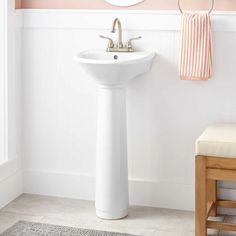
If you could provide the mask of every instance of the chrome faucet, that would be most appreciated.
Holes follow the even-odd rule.
[[[134,52],[133,45],[132,47],[132,42],[133,40],[137,40],[142,38],[141,36],[129,39],[125,46],[124,45],[122,41],[122,28],[120,20],[117,17],[113,22],[112,28],[111,32],[114,33],[116,32],[116,24],[118,27],[118,40],[116,44],[115,45],[113,41],[110,37],[106,37],[101,35],[99,36],[104,39],[109,39],[106,51],[109,52]]]

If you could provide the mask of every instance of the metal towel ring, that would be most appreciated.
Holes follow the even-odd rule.
[[[209,9],[208,13],[209,15],[212,11],[214,7],[214,4],[215,0],[212,0],[212,4],[210,10]],[[181,13],[182,15],[183,13],[182,9],[180,5],[180,0],[178,0],[178,6],[179,10]]]

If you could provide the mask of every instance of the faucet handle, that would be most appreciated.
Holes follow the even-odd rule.
[[[127,51],[133,52],[134,50],[133,51],[132,41],[134,40],[138,40],[142,38],[143,37],[140,36],[136,37],[129,39],[127,43],[126,44],[126,48],[129,50]]]
[[[142,38],[142,36],[137,36],[139,37],[135,37],[128,40],[127,45],[131,45],[131,42],[134,40],[138,40]]]
[[[102,36],[104,35],[99,35],[99,37],[105,39],[109,40],[108,44],[108,48],[113,48],[114,47],[114,43],[112,39],[110,37]]]
[[[137,37],[129,39],[127,43],[126,44],[126,48],[127,48],[129,52],[133,52],[134,51],[132,43],[133,40],[137,40],[143,38],[140,36]]]

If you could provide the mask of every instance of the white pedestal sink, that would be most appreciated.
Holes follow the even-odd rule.
[[[107,52],[92,50],[79,53],[75,60],[80,63],[83,67],[95,80],[99,86],[98,111],[97,153],[96,168],[96,198],[95,203],[97,216],[104,219],[119,219],[128,215],[128,179],[127,156],[126,121],[126,103],[125,90],[127,82],[139,75],[149,71],[151,67],[155,54],[151,52],[141,52],[125,53]]]

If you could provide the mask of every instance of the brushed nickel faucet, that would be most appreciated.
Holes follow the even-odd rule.
[[[120,20],[117,18],[113,21],[111,33],[115,33],[117,30],[116,31],[116,26],[117,24],[118,32],[118,39],[116,45],[113,41],[112,38],[108,37],[107,37],[100,35],[99,36],[104,39],[108,39],[108,44],[106,50],[108,52],[134,52],[133,46],[132,43],[133,40],[137,40],[142,38],[141,36],[129,39],[127,43],[124,45],[122,41],[122,28]]]
[[[111,33],[115,33],[116,31],[115,26],[116,28],[116,24],[118,27],[118,39],[116,47],[119,48],[123,48],[122,35],[122,28],[120,20],[117,18],[113,21],[113,23]]]

